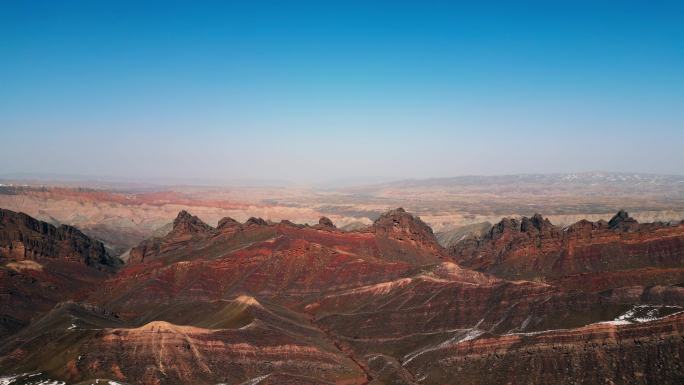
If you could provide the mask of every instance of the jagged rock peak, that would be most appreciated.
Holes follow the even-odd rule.
[[[554,226],[549,220],[544,218],[541,214],[537,213],[530,218],[524,216],[521,220],[521,231],[526,232],[533,229],[540,231],[553,228]]]
[[[538,213],[537,213],[530,217],[523,217],[519,220],[514,218],[506,217],[502,218],[501,221],[493,225],[489,233],[489,238],[497,238],[507,232],[511,232],[536,233],[557,230],[558,228],[552,224],[549,220]]]
[[[230,228],[240,226],[240,223],[234,219],[230,217],[225,217],[218,221],[217,229]]]
[[[269,224],[263,219],[262,218],[250,217],[245,223],[245,225],[250,226],[250,225],[265,226]]]
[[[333,222],[327,217],[324,216],[320,218],[318,224],[323,227],[334,228],[336,228]]]
[[[179,211],[179,213],[173,223],[173,232],[191,232],[195,233],[200,232],[205,232],[214,229],[196,216],[192,215],[185,210]]]
[[[639,224],[634,218],[630,217],[628,213],[624,210],[620,210],[609,220],[608,225],[611,229],[627,227],[631,225]]]
[[[299,224],[297,224],[289,220],[285,219],[284,219],[279,222],[280,224],[281,225],[299,228],[301,228],[305,227],[305,225]]]
[[[432,243],[438,243],[431,228],[417,216],[414,216],[408,213],[402,208],[398,208],[390,211],[383,214],[373,223],[372,228],[376,234],[401,239],[408,238],[417,241]]]
[[[519,221],[513,218],[504,217],[497,223],[493,225],[489,232],[489,238],[496,238],[503,234],[507,231],[512,231],[519,232],[521,227]]]

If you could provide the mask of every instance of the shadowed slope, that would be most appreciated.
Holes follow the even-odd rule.
[[[270,375],[296,378],[300,372],[320,381],[334,381],[343,380],[350,384],[362,384],[366,377],[355,363],[339,352],[319,330],[310,326],[308,319],[275,305],[263,304],[254,297],[240,296],[228,301],[217,303],[182,303],[157,312],[153,321],[145,321],[152,313],[134,321],[124,321],[113,313],[102,313],[99,307],[86,307],[68,304],[55,309],[23,331],[18,339],[1,347],[7,353],[0,361],[0,367],[13,368],[13,372],[42,371],[54,377],[76,382],[99,378],[112,378],[122,382],[139,383],[206,384],[214,384],[219,381],[229,384],[240,384],[265,373]],[[55,356],[54,351],[64,352]],[[173,319],[176,323],[161,319]]]
[[[64,225],[56,227],[48,223],[36,220],[22,213],[16,213],[9,210],[0,209],[0,339],[17,331],[28,324],[32,318],[49,310],[57,303],[65,300],[82,298],[88,295],[91,290],[96,290],[97,284],[110,276],[121,263],[118,259],[109,256],[101,242],[91,239],[75,228]]]

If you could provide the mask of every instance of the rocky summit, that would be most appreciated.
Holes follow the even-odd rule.
[[[251,218],[242,223],[226,216],[214,227],[185,211],[179,212],[169,233],[148,239],[132,249],[127,264],[109,256],[101,243],[70,227],[57,227],[8,210],[0,211],[0,377],[29,383],[35,379],[73,384],[113,383],[124,384],[386,384],[684,384],[684,223],[639,223],[622,210],[609,221],[582,221],[562,228],[540,215],[503,219],[479,235],[465,236],[444,249],[426,222],[400,208],[382,214],[371,226],[345,232],[324,216],[313,226]]]

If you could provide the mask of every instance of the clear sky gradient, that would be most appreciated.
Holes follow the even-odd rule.
[[[396,178],[599,170],[684,174],[684,2],[595,1],[481,2],[378,1],[304,2],[272,1],[6,1],[0,3],[0,173],[48,173],[141,178],[272,179],[306,182],[377,176]]]

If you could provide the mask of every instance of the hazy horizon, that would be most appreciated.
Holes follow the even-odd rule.
[[[684,165],[684,4],[673,2],[527,2],[512,4],[455,5],[441,2],[248,3],[60,2],[7,2],[0,13],[0,31],[5,37],[0,45],[0,94],[1,174],[56,174],[163,180],[273,180],[307,184],[338,180],[427,178],[456,176],[579,172],[593,170],[681,175]]]
[[[387,184],[409,182],[418,182],[443,181],[478,178],[499,178],[503,180],[508,177],[550,177],[559,176],[563,177],[576,176],[589,178],[593,176],[605,179],[620,177],[627,177],[631,179],[635,177],[646,177],[684,178],[684,174],[645,173],[633,172],[618,172],[602,170],[583,171],[562,173],[525,173],[503,174],[465,174],[437,177],[419,177],[403,176],[399,177],[383,176],[377,176],[318,179],[306,181],[302,181],[283,179],[237,178],[230,179],[190,178],[136,177],[101,175],[58,174],[44,173],[0,173],[0,182],[33,185],[57,186],[61,185],[70,186],[92,187],[101,186],[122,188],[131,187],[192,187],[277,187],[328,188],[360,187]]]

